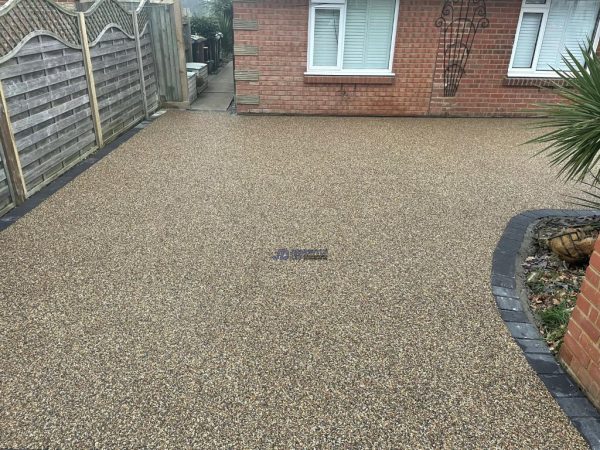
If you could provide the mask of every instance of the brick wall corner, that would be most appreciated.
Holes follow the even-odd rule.
[[[559,356],[567,370],[585,392],[596,407],[600,408],[600,238],[596,243],[594,251],[571,318]]]

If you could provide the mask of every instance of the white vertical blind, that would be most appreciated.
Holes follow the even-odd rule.
[[[579,46],[586,45],[588,40],[593,38],[600,4],[599,0],[553,0],[551,4],[537,66],[538,71],[549,71],[553,68],[563,69],[567,68],[562,60],[562,55],[567,56],[565,49],[571,50],[578,60],[582,57]]]
[[[396,0],[348,0],[347,4],[344,49],[343,69],[385,69],[389,68],[389,62],[394,24]]]
[[[543,13],[524,13],[522,19],[517,41],[517,45],[513,61],[513,68],[531,68],[533,64],[533,59],[543,17]]]
[[[313,66],[330,67],[336,67],[338,64],[338,47],[340,20],[340,9],[329,9],[315,8],[314,30]]]

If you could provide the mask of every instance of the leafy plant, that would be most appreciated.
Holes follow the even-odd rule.
[[[567,302],[564,302],[556,306],[540,311],[539,316],[543,326],[546,340],[553,345],[554,351],[558,351],[563,341],[572,312],[573,308],[569,306]]]
[[[233,5],[232,0],[214,0],[211,4],[211,11],[213,16],[219,25],[220,30],[223,34],[222,45],[224,51],[230,53],[233,51]]]
[[[219,22],[213,17],[207,16],[201,17],[195,16],[192,17],[190,22],[191,30],[192,34],[200,35],[208,39],[213,38],[217,32],[220,32]]]
[[[580,46],[582,62],[569,49],[563,59],[566,70],[553,69],[562,82],[555,85],[556,93],[565,102],[556,104],[543,104],[539,112],[544,118],[536,127],[550,130],[528,142],[547,144],[540,152],[548,155],[553,166],[560,166],[559,175],[565,179],[583,183],[586,187],[584,192],[591,194],[591,198],[576,197],[580,205],[600,209],[600,195],[592,192],[600,188],[600,172],[597,167],[600,157],[600,58],[592,49],[592,44],[589,40],[587,46]]]
[[[194,16],[191,20],[191,30],[193,34],[198,34],[208,39],[213,39],[218,32],[222,33],[221,43],[223,50],[227,53],[232,53],[233,49],[233,5],[232,0],[215,0],[207,2],[210,14],[202,17]]]
[[[217,20],[219,27],[223,34],[222,41],[222,46],[223,50],[227,53],[233,53],[233,17],[224,13],[217,16]]]

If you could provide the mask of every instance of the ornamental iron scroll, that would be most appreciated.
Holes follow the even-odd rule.
[[[87,36],[91,46],[94,45],[102,36],[107,29],[113,27],[119,28],[122,31],[129,37],[133,39],[134,34],[132,14],[126,10],[115,0],[101,0],[96,3],[85,13],[86,19]]]
[[[437,19],[436,24],[443,36],[444,50],[444,96],[449,97],[455,96],[465,71],[465,67],[469,57],[477,31],[489,27],[485,0],[445,0],[441,16]]]
[[[0,60],[4,60],[15,53],[30,39],[34,36],[43,34],[55,37],[70,47],[80,48],[80,38],[78,26],[77,14],[66,10],[58,6],[49,0],[14,0],[0,8]]]

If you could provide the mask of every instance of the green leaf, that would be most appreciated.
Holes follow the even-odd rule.
[[[567,71],[553,69],[563,84],[554,86],[554,91],[564,101],[557,104],[540,104],[535,112],[542,119],[534,125],[538,129],[547,131],[526,143],[547,144],[539,153],[548,155],[551,165],[559,167],[559,176],[568,180],[583,181],[600,160],[600,59],[592,49],[592,43],[589,39],[587,46],[579,46],[584,60],[579,61],[569,49],[563,59]]]

